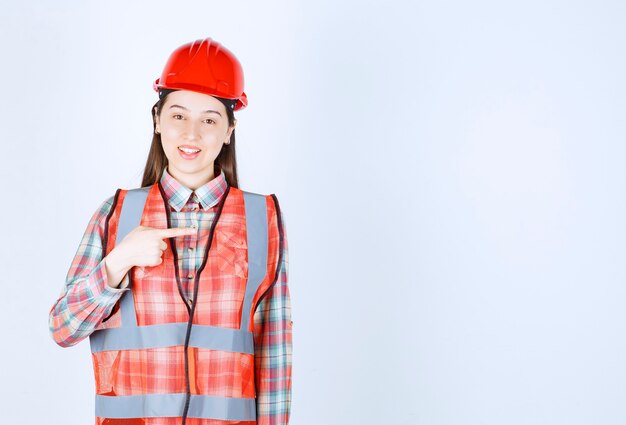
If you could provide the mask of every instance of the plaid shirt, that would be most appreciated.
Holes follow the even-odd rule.
[[[49,328],[54,341],[62,347],[73,346],[90,335],[111,312],[123,293],[128,290],[129,277],[127,272],[117,289],[110,287],[107,282],[107,275],[102,253],[105,220],[112,206],[114,195],[101,204],[92,217],[72,262],[59,297],[49,312]],[[255,344],[255,373],[257,377],[257,425],[289,424],[291,393],[292,337],[291,305],[288,284],[288,248],[284,217],[281,212],[283,236],[283,258],[276,283],[258,305],[254,315],[254,338],[261,343]],[[228,185],[224,172],[194,191],[184,186],[168,173],[166,166],[160,180],[168,200],[172,227],[189,227],[195,224],[199,232],[208,231],[214,218],[217,206]],[[198,236],[175,237],[181,276],[193,275],[200,267],[204,254],[204,244],[198,244]],[[189,280],[182,278],[181,282],[184,286]],[[186,287],[187,295],[193,288]]]

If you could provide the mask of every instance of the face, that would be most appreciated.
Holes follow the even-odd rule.
[[[156,131],[161,133],[161,140],[162,146],[169,163],[168,172],[184,184],[193,189],[197,188],[213,177],[213,164],[223,145],[230,141],[230,136],[236,123],[229,127],[228,118],[225,105],[213,96],[186,90],[177,90],[169,94],[162,108],[160,116],[155,116]],[[183,148],[187,148],[187,152],[183,152]]]

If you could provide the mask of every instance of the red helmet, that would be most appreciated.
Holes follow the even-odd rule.
[[[244,91],[244,84],[243,71],[240,63],[232,52],[210,38],[206,38],[185,44],[176,49],[170,56],[159,79],[158,77],[153,84],[153,89],[157,92],[161,89],[181,89],[199,92],[213,96],[228,99],[237,100],[233,110],[244,109],[247,105],[247,97]]]

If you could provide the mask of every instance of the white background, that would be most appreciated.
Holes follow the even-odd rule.
[[[88,340],[68,349],[55,345],[48,331],[48,316],[91,215],[118,188],[139,187],[152,132],[150,108],[158,98],[152,87],[171,51],[185,42],[210,36],[234,52],[244,67],[249,107],[236,113],[240,186],[246,190],[277,195],[286,218],[290,250],[290,284],[294,324],[292,425],[401,424],[437,425],[626,424],[625,262],[626,6],[622,1],[446,1],[431,2],[315,1],[162,2],[23,1],[3,4],[0,15],[0,124],[2,155],[1,286],[0,423],[81,425],[94,423],[94,381]]]

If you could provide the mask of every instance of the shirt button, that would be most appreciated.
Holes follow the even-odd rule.
[[[191,274],[190,274],[186,277],[189,279],[193,279],[194,276]]]
[[[194,247],[188,247],[189,252],[190,251],[193,251],[194,249]]]
[[[190,227],[195,228],[193,229],[197,228],[197,224],[194,223],[193,225],[192,223]]]
[[[193,298],[190,298],[188,299],[189,303],[193,303]]]

